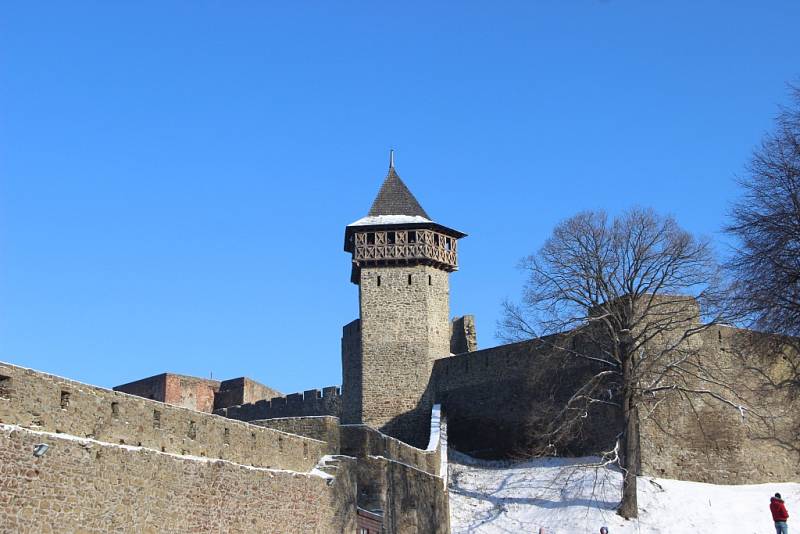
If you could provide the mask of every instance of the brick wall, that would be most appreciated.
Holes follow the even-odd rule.
[[[209,413],[214,409],[215,395],[220,386],[220,382],[211,380],[168,373],[164,373],[112,388],[114,390],[195,410]]]

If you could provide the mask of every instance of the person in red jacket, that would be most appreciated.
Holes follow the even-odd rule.
[[[784,503],[781,497],[780,493],[776,493],[770,500],[770,510],[775,524],[776,534],[788,534],[788,527],[787,522],[789,515]]]

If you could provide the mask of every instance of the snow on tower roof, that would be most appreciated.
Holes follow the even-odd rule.
[[[375,216],[367,216],[357,220],[349,225],[347,226],[389,225],[394,224],[408,224],[431,223],[434,222],[422,216],[400,215],[379,215]]]

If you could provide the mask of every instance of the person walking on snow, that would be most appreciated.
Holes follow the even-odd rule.
[[[775,526],[776,534],[788,534],[788,527],[787,522],[789,515],[784,503],[779,492],[774,494],[770,501],[770,508]]]

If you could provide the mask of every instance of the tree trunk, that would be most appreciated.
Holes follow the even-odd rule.
[[[637,476],[640,471],[639,433],[638,418],[638,411],[634,394],[634,387],[631,369],[633,365],[632,356],[625,351],[622,358],[623,376],[623,416],[625,427],[622,439],[622,467],[624,471],[622,499],[617,513],[627,519],[638,517]]]
[[[618,514],[627,519],[638,517],[637,482],[637,476],[639,473],[639,442],[637,410],[635,406],[624,410],[628,412],[626,419],[626,426],[623,438],[622,448],[624,452],[624,472],[622,498],[618,511]]]

